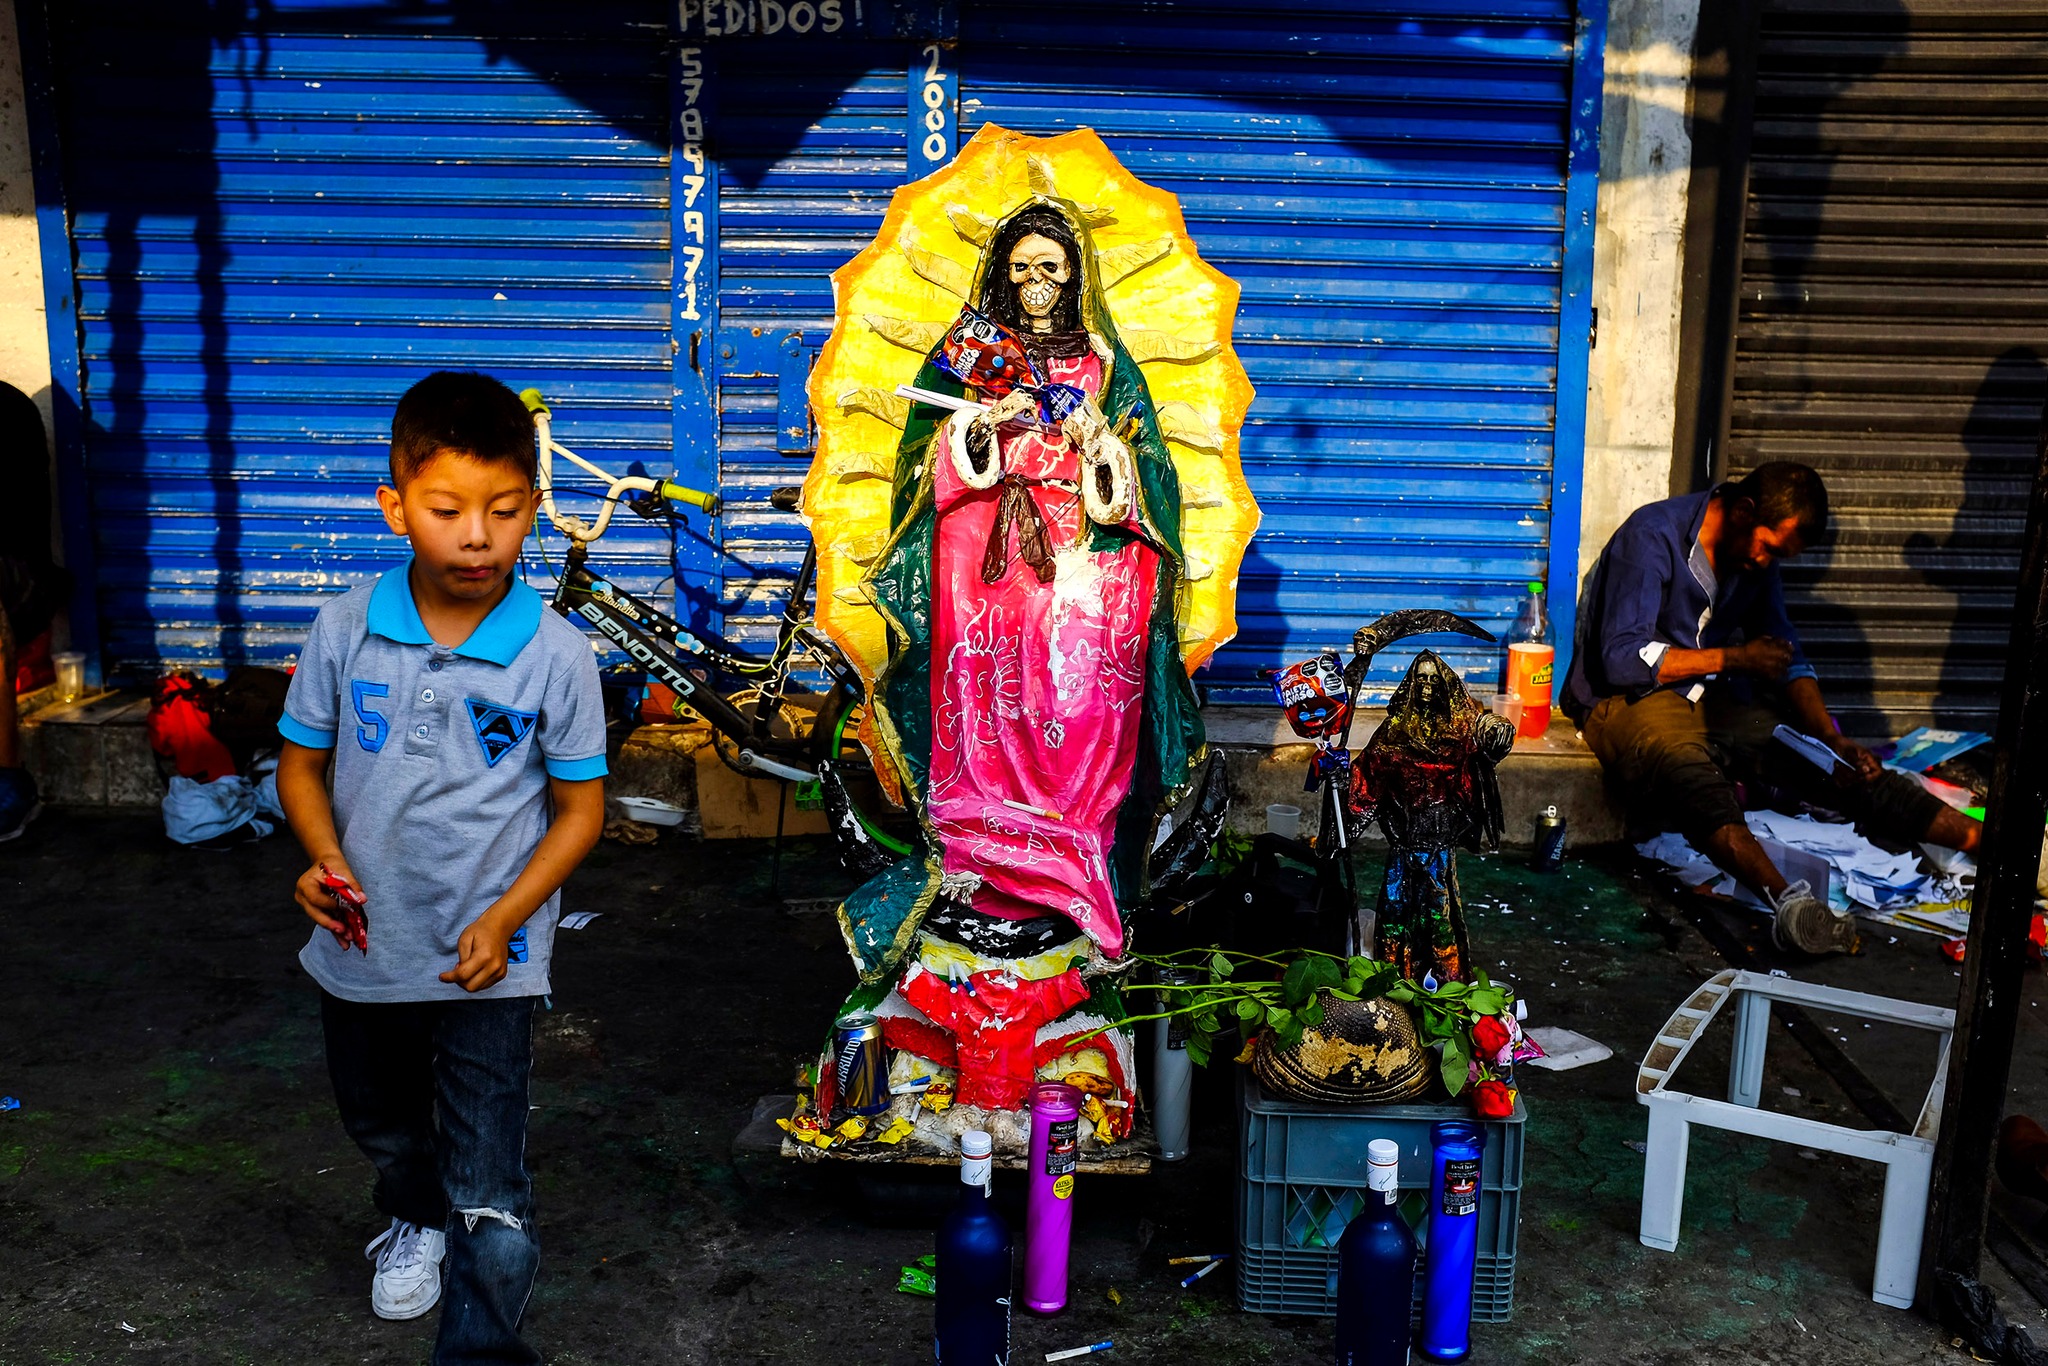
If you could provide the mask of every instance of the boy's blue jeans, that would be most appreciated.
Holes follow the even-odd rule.
[[[538,1363],[542,1359],[518,1334],[540,1261],[525,1159],[535,997],[436,1002],[366,1004],[346,1001],[322,991],[322,1014],[329,1068],[344,1128],[377,1168],[374,1204],[388,1216],[447,1232],[440,1325],[432,1362],[439,1366],[473,1363]]]

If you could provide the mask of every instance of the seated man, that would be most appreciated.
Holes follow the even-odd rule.
[[[1614,534],[1587,583],[1561,707],[1579,726],[1610,781],[1623,790],[1635,821],[1678,832],[1776,908],[1773,936],[1780,946],[1817,953],[1848,950],[1856,944],[1850,918],[1830,912],[1825,889],[1787,883],[1746,826],[1736,784],[1786,791],[1867,824],[1873,833],[1974,851],[1982,826],[1899,774],[1885,770],[1866,749],[1839,734],[1787,615],[1777,561],[1798,554],[1827,531],[1827,490],[1814,469],[1775,461],[1711,492],[1670,498],[1636,510]],[[1845,762],[1832,778],[1770,737],[1780,723],[1820,740]]]

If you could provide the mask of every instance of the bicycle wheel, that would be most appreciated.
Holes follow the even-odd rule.
[[[866,702],[858,688],[843,683],[832,690],[820,712],[812,734],[815,759],[832,763],[845,786],[853,814],[873,842],[889,853],[899,857],[910,855],[922,840],[914,815],[890,802],[876,776],[869,755],[857,737],[865,711]]]

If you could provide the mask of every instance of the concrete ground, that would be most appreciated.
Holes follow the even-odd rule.
[[[58,810],[0,854],[0,1088],[22,1106],[0,1115],[0,1362],[418,1362],[426,1357],[433,1320],[387,1325],[369,1315],[363,1245],[377,1229],[367,1167],[335,1123],[321,1055],[314,991],[293,960],[307,928],[288,899],[297,856],[283,837],[225,854],[172,847],[150,815]],[[759,1095],[784,1090],[850,981],[834,923],[785,904],[845,889],[815,844],[795,848],[773,890],[766,845],[704,845],[667,837],[650,847],[602,846],[570,886],[569,906],[606,912],[591,928],[562,935],[552,1011],[542,1016],[530,1150],[545,1258],[528,1328],[550,1362],[872,1365],[930,1360],[930,1303],[894,1293],[898,1267],[925,1252],[953,1182],[946,1174],[870,1177],[734,1150]],[[1563,876],[1539,878],[1505,855],[1462,863],[1478,953],[1527,995],[1534,1023],[1568,1026],[1614,1045],[1616,1059],[1565,1074],[1527,1073],[1528,1147],[1515,1318],[1476,1330],[1475,1363],[1913,1363],[1964,1360],[1924,1318],[1868,1300],[1880,1174],[1864,1164],[1701,1131],[1694,1139],[1683,1242],[1674,1256],[1635,1241],[1645,1114],[1632,1098],[1633,1060],[1675,1003],[1725,962],[1684,913],[1616,857],[1575,862]],[[1181,1291],[1169,1255],[1227,1249],[1233,1241],[1230,1081],[1219,1067],[1199,1091],[1195,1157],[1150,1177],[1085,1179],[1079,1193],[1073,1305],[1057,1319],[1018,1318],[1014,1362],[1110,1337],[1112,1366],[1328,1362],[1328,1321],[1240,1314],[1227,1271]],[[1957,979],[1929,936],[1878,937],[1861,959],[1791,965],[1797,976],[1950,1004]],[[1766,1103],[1844,1123],[1860,1122],[1845,1093],[1779,1030],[1774,1031]],[[1916,1108],[1932,1055],[1851,1023],[1837,1039],[1902,1109]],[[2041,1113],[2048,1016],[2029,993],[2014,1103]],[[1992,1269],[2008,1313],[2039,1326],[2042,1312]],[[1725,1039],[1695,1055],[1703,1091],[1725,1064]],[[1724,937],[1757,946],[1756,926],[1724,917]]]

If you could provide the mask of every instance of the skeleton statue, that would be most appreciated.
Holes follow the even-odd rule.
[[[1084,1076],[1118,1101],[1103,1124],[1123,1133],[1133,1116],[1128,1029],[1101,1034],[1070,1058],[1059,1041],[1122,1017],[1122,1006],[1098,968],[1125,950],[1124,907],[1137,900],[1155,813],[1164,794],[1188,781],[1203,733],[1179,647],[1180,491],[1143,376],[1122,346],[1095,280],[1092,247],[1067,208],[1041,197],[999,222],[987,242],[971,303],[918,373],[919,389],[984,403],[985,409],[914,406],[898,453],[893,534],[865,583],[892,629],[891,656],[875,688],[876,721],[902,759],[932,850],[882,873],[842,908],[848,935],[871,1000],[900,1067],[954,1067],[962,1104],[1014,1111],[1035,1075]]]
[[[1378,905],[1373,954],[1416,982],[1431,974],[1440,983],[1469,980],[1472,966],[1456,876],[1454,848],[1485,849],[1496,847],[1504,821],[1495,767],[1511,750],[1515,729],[1510,721],[1479,708],[1456,673],[1432,651],[1420,653],[1390,699],[1387,714],[1352,768],[1349,804],[1354,823],[1377,819],[1389,845]]]

